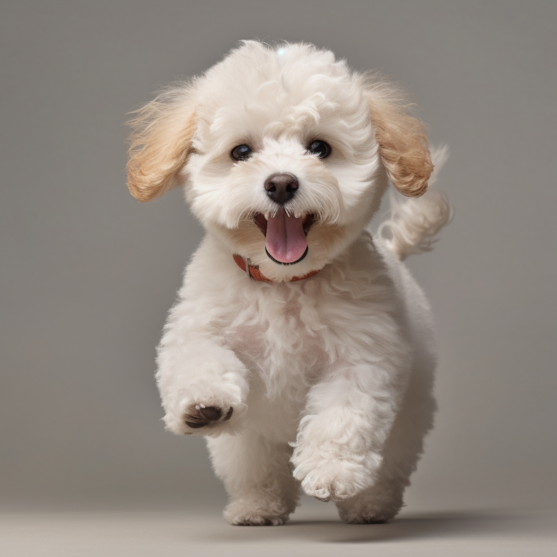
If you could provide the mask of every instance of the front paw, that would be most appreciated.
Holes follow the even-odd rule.
[[[213,425],[219,422],[227,422],[232,416],[234,408],[231,406],[226,409],[214,406],[207,406],[203,403],[199,403],[190,405],[184,414],[184,423],[189,427],[195,429]]]
[[[350,461],[336,460],[333,460],[323,463],[313,469],[306,472],[303,468],[297,467],[294,471],[294,477],[301,481],[301,485],[305,493],[316,498],[321,501],[327,502],[331,500],[338,501],[352,497],[361,491],[367,488],[371,483],[371,479],[368,471],[363,466]]]
[[[229,391],[223,391],[213,388],[204,389],[193,387],[185,391],[180,391],[176,397],[174,403],[169,405],[164,419],[167,429],[173,433],[191,435],[216,435],[223,432],[234,433],[239,429],[246,406],[242,401],[240,394],[231,385]]]
[[[343,458],[331,455],[327,457],[322,454],[315,454],[302,456],[303,452],[297,450],[293,459],[295,466],[293,474],[295,478],[299,480],[305,493],[325,502],[330,500],[339,501],[347,499],[372,486],[374,481],[374,475],[373,470],[377,468],[381,460],[380,455],[369,454],[364,457],[357,455],[347,455]]]

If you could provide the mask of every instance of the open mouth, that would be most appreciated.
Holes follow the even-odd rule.
[[[278,263],[284,265],[291,265],[299,262],[304,259],[308,252],[307,235],[312,224],[315,218],[313,214],[307,214],[300,217],[295,217],[287,214],[285,210],[281,207],[274,216],[267,218],[261,213],[256,213],[254,217],[254,222],[262,232],[266,239],[266,252],[269,258]]]

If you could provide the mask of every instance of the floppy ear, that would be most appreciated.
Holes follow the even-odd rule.
[[[164,93],[134,113],[135,117],[127,123],[132,127],[132,132],[128,139],[131,144],[128,152],[129,158],[127,166],[128,186],[131,194],[141,202],[147,202],[157,198],[179,184],[179,172],[186,162],[191,150],[192,141],[196,128],[195,106],[193,105],[191,88],[187,86],[179,86]]]
[[[381,157],[389,178],[398,191],[407,196],[419,196],[426,192],[429,178],[433,170],[424,124],[406,112],[404,108],[395,100],[390,100],[388,92],[377,90],[369,92],[369,102],[372,123],[375,127],[376,137]]]

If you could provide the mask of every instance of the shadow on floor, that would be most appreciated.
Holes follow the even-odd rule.
[[[255,542],[266,540],[303,540],[321,543],[348,543],[399,542],[407,540],[430,539],[484,538],[502,536],[539,536],[557,529],[555,514],[548,514],[541,511],[500,511],[469,511],[465,512],[445,512],[404,515],[388,524],[364,525],[349,525],[333,519],[309,520],[295,518],[283,527],[238,527],[218,528],[214,533],[220,541],[246,541],[250,539]]]

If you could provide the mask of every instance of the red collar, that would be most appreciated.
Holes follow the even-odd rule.
[[[246,264],[246,260],[241,256],[237,254],[233,255],[234,260],[238,266],[242,269],[242,271],[246,272],[251,279],[262,282],[273,283],[274,281],[268,278],[259,270],[259,266],[251,265],[249,259],[247,259],[247,267]],[[313,276],[320,271],[316,270],[308,273],[300,277],[295,276],[291,278],[289,282],[299,281]]]

